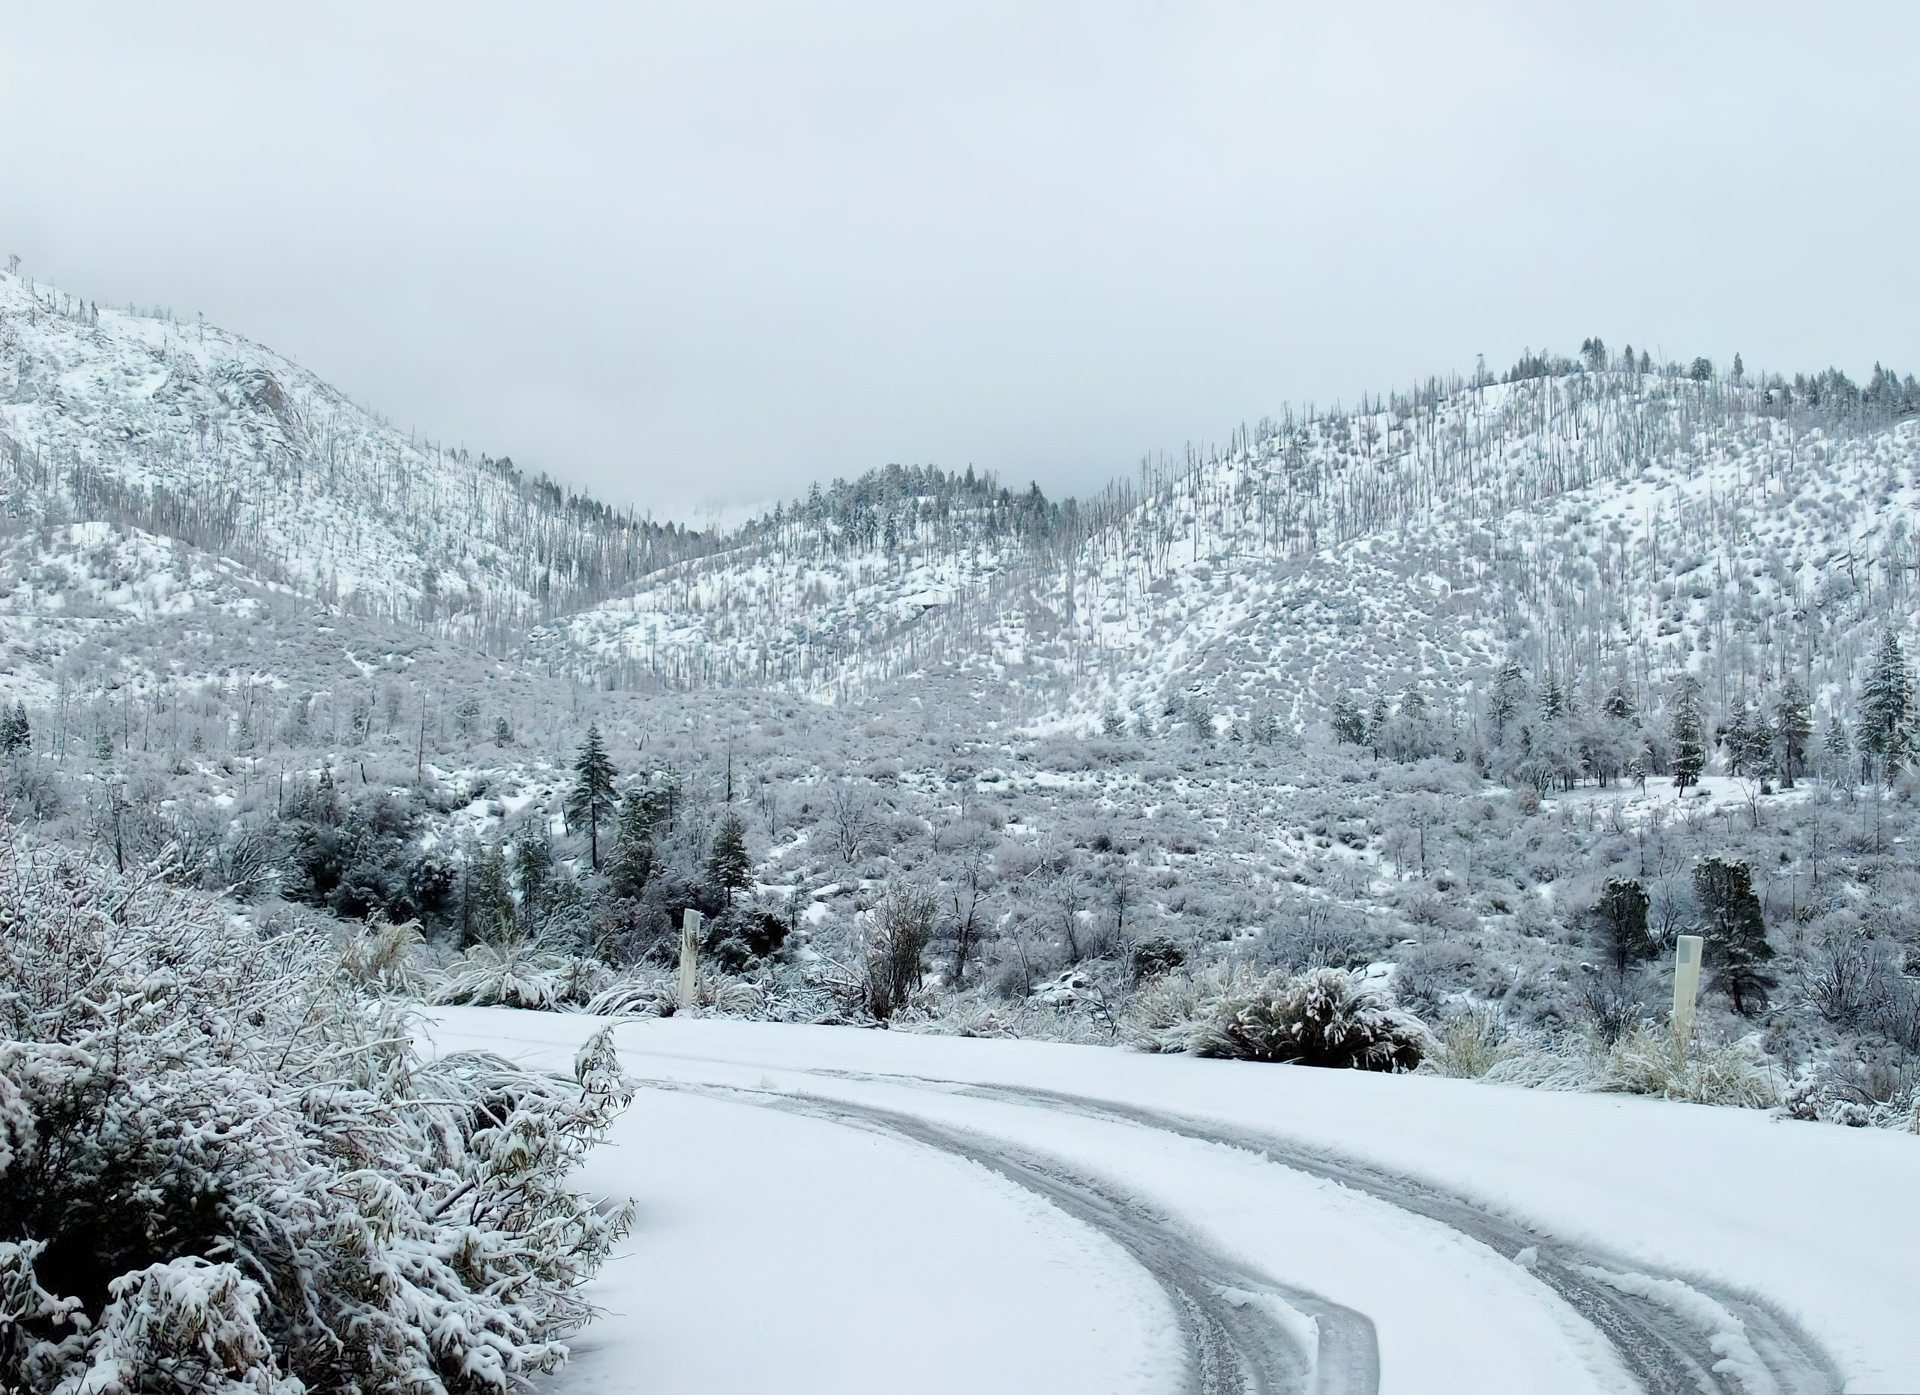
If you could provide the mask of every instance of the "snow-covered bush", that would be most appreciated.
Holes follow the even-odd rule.
[[[691,1009],[695,1013],[763,1020],[798,1021],[840,1020],[832,1015],[830,1000],[808,1005],[811,1010],[795,1011],[790,995],[781,993],[770,975],[764,973],[753,978],[704,973],[697,979]],[[593,1015],[616,1017],[668,1017],[680,1010],[677,999],[677,976],[642,971],[632,972],[605,985],[585,1001],[584,1011]]]
[[[1582,1049],[1548,1048],[1516,1051],[1491,1066],[1481,1078],[1487,1082],[1550,1090],[1581,1091],[1598,1088],[1599,1072],[1591,1051],[1582,1043]]]
[[[1211,1005],[1192,1030],[1188,1048],[1198,1055],[1343,1068],[1391,1071],[1412,1070],[1435,1046],[1429,1030],[1414,1017],[1393,1007],[1357,975],[1325,967],[1292,977],[1277,972],[1230,985]]]
[[[1481,1078],[1508,1056],[1507,1042],[1496,1012],[1487,1006],[1454,1015],[1444,1020],[1437,1034],[1437,1048],[1425,1064],[1441,1075],[1459,1078]]]
[[[915,1005],[897,1015],[887,1024],[893,1029],[930,1035],[1042,1041],[1089,1045],[1108,1045],[1113,1035],[1087,1012],[1061,1009],[1027,999],[998,999],[976,990],[953,997],[934,1000],[926,1007]]]
[[[1696,1039],[1682,1058],[1669,1032],[1643,1020],[1610,1046],[1587,1035],[1570,1034],[1510,1055],[1495,1063],[1482,1077],[1488,1081],[1541,1089],[1634,1093],[1694,1103],[1765,1109],[1781,1102],[1781,1086],[1750,1039],[1728,1043]]]
[[[565,957],[537,941],[523,938],[501,947],[483,943],[469,948],[450,964],[431,997],[434,1003],[513,1007],[536,1010],[553,1009],[559,1002],[558,975]]]
[[[621,978],[599,991],[587,1002],[585,1010],[591,1015],[615,1017],[655,1017],[671,1015],[676,1007],[675,985],[668,976],[639,974]]]
[[[1849,1127],[1881,1127],[1920,1133],[1920,1087],[1910,1081],[1886,1099],[1876,1099],[1852,1084],[1829,1073],[1817,1073],[1795,1080],[1781,1099],[1779,1115],[1784,1118],[1840,1124]]]
[[[258,1324],[266,1301],[263,1288],[230,1263],[213,1264],[197,1256],[185,1256],[113,1279],[109,1289],[112,1296],[94,1333],[85,1375],[62,1382],[61,1395],[120,1395],[124,1392],[217,1390],[226,1395],[302,1395],[302,1382],[281,1375],[270,1338]]]
[[[111,1395],[121,1391],[471,1393],[520,1391],[566,1358],[562,1337],[589,1314],[581,1289],[626,1227],[625,1209],[604,1212],[566,1185],[570,1170],[629,1097],[605,1033],[583,1048],[570,1084],[485,1056],[415,1057],[407,1018],[394,1004],[366,998],[329,943],[311,936],[264,936],[191,893],[24,847],[0,835],[0,1389]]]
[[[378,912],[362,923],[347,922],[342,938],[340,969],[357,986],[370,993],[414,996],[420,993],[426,978],[419,954],[425,942],[417,919],[394,923]]]
[[[1779,1081],[1767,1070],[1756,1047],[1748,1041],[1725,1043],[1694,1041],[1682,1057],[1671,1033],[1644,1023],[1621,1038],[1606,1053],[1598,1087],[1697,1103],[1766,1109],[1780,1103]]]
[[[1243,966],[1213,965],[1191,974],[1174,972],[1165,973],[1143,985],[1132,997],[1120,1019],[1121,1038],[1137,1049],[1150,1052],[1177,1053],[1189,1049],[1197,1021],[1207,1014],[1225,991],[1238,982],[1251,981],[1251,974]]]

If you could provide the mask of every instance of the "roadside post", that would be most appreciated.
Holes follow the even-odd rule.
[[[680,950],[680,962],[677,1001],[679,1007],[690,1007],[694,1001],[697,989],[698,959],[702,917],[698,910],[686,909],[684,916]]]
[[[1683,1062],[1693,1028],[1696,999],[1700,976],[1703,941],[1698,935],[1680,935],[1677,940],[1672,1021],[1677,1053]]]

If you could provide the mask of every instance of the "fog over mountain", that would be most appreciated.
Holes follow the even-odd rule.
[[[213,5],[10,12],[0,53],[0,120],[19,133],[0,195],[0,251],[107,302],[169,305],[282,348],[406,427],[565,478],[618,505],[696,520],[709,504],[755,504],[892,462],[985,470],[1056,495],[1090,493],[1148,453],[1218,443],[1283,402],[1333,403],[1591,334],[1730,361],[1836,364],[1863,380],[1877,356],[1917,363],[1914,271],[1873,230],[1911,226],[1920,210],[1900,170],[1916,111],[1901,61],[1919,36],[1905,6],[1856,9],[1845,24],[1796,8],[1612,6],[1554,14],[1503,4],[1318,11],[1287,6],[895,8],[863,5],[548,10],[482,6],[338,7],[300,18]]]

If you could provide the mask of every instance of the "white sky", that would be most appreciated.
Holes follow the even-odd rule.
[[[1167,4],[441,5],[65,5],[0,0],[0,242],[29,272],[93,299],[195,310],[291,355],[402,423],[672,516],[803,492],[807,483],[894,460],[990,468],[1053,493],[1082,492],[1132,468],[1144,451],[1215,440],[1289,401],[1349,399],[1486,359],[1498,370],[1527,346],[1572,352],[1587,334],[1758,367],[1920,370],[1920,259],[1913,251],[1920,6],[1906,5]]]

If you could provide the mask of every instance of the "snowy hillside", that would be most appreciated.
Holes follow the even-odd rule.
[[[0,273],[0,486],[15,524],[105,523],[142,529],[239,562],[262,578],[356,613],[384,616],[490,641],[608,592],[663,563],[704,549],[704,536],[656,525],[516,471],[510,461],[476,458],[403,432],[280,355],[212,325],[94,304],[20,275]]]
[[[1265,706],[1300,720],[1323,716],[1342,689],[1359,689],[1365,701],[1415,686],[1464,722],[1500,662],[1590,692],[1622,679],[1647,707],[1663,681],[1684,670],[1702,674],[1719,701],[1742,682],[1763,683],[1797,669],[1837,707],[1885,623],[1910,624],[1920,612],[1910,520],[1920,500],[1920,422],[1786,404],[1787,390],[1597,371],[1463,387],[1353,415],[1267,426],[1251,444],[1157,490],[1118,528],[1090,539],[1074,571],[1086,665],[1099,675],[1067,699],[1067,710],[1172,711],[1192,694],[1242,721]]]
[[[888,513],[885,537],[845,530],[817,502],[762,520],[749,541],[651,577],[631,592],[535,634],[535,653],[619,687],[768,686],[845,697],[914,673],[961,672],[1039,689],[1066,725],[1179,718],[1191,698],[1240,723],[1268,715],[1293,728],[1321,718],[1344,690],[1367,702],[1414,686],[1463,723],[1505,662],[1589,696],[1616,682],[1652,706],[1663,683],[1684,670],[1701,675],[1715,702],[1793,671],[1837,713],[1882,627],[1920,615],[1912,534],[1920,424],[1899,414],[1906,397],[1767,382],[1728,382],[1632,368],[1581,369],[1565,364],[1505,383],[1454,381],[1352,412],[1265,422],[1226,452],[1152,469],[1088,502],[1036,507],[1030,528],[988,539],[924,522],[957,520],[938,472],[867,477]]]

